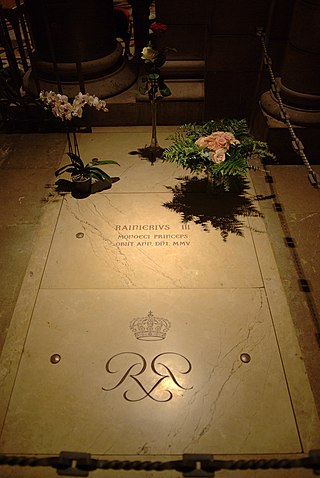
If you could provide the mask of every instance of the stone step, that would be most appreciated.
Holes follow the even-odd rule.
[[[181,78],[188,79],[204,79],[205,73],[205,60],[168,60],[164,65],[161,70],[165,78],[172,79],[177,79]]]
[[[167,83],[173,95],[164,99],[158,103],[158,124],[180,124],[188,122],[197,122],[202,121],[204,108],[204,84],[203,80],[169,79]],[[134,84],[131,89],[125,92],[108,99],[109,113],[106,114],[92,110],[88,111],[88,118],[92,126],[110,126],[133,125],[146,125],[150,124],[151,118],[150,107],[147,95],[142,95],[135,93],[138,89],[138,85]]]
[[[170,79],[165,82],[170,89],[171,91],[171,96],[165,98],[162,102],[181,101],[204,101],[204,81],[200,79],[187,80],[179,79]],[[140,95],[137,97],[137,101],[148,101],[148,97],[145,95]]]

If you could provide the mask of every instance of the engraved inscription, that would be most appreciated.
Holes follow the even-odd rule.
[[[148,397],[157,402],[169,402],[173,397],[173,390],[190,390],[194,387],[187,387],[184,383],[184,376],[190,373],[192,367],[190,362],[187,358],[180,354],[175,352],[169,352],[161,353],[154,357],[150,364],[150,369],[155,378],[154,382],[151,386],[147,387],[141,377],[144,372],[148,372],[147,360],[141,354],[134,352],[120,352],[109,359],[106,364],[106,370],[108,374],[117,377],[115,385],[109,388],[102,386],[102,390],[109,392],[118,388],[123,384],[128,383],[127,388],[123,393],[123,397],[130,402],[138,402]],[[129,362],[129,366],[120,372],[119,368],[123,357]]]
[[[173,230],[169,224],[119,224],[115,225],[115,230],[117,233],[117,238],[114,245],[118,247],[167,247],[171,246],[175,247],[186,246],[190,246],[190,238],[188,232],[190,229],[190,225],[183,223],[178,231],[177,230]]]

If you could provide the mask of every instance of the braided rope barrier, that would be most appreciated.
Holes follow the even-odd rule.
[[[213,477],[215,472],[222,470],[263,470],[272,469],[276,470],[283,469],[303,468],[313,470],[314,474],[320,475],[320,450],[311,450],[307,456],[295,459],[281,458],[238,460],[214,460],[213,455],[199,454],[184,454],[182,460],[171,461],[167,462],[154,461],[103,460],[92,458],[90,454],[74,452],[61,452],[60,455],[41,458],[21,456],[12,456],[0,454],[0,465],[4,465],[24,467],[47,467],[56,468],[58,475],[69,476],[88,476],[89,472],[100,469],[107,470],[115,470],[158,471],[174,470],[183,473],[183,476],[202,477]]]

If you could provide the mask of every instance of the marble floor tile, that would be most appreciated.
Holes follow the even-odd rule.
[[[301,451],[301,445],[267,301],[263,289],[249,289],[164,291],[154,290],[121,290],[117,291],[89,290],[42,290],[39,295],[22,357],[1,440],[1,451],[8,453],[58,453],[62,448],[99,454],[159,455],[164,454],[199,453],[209,449],[218,453],[296,453]],[[147,320],[151,318],[164,319],[161,324],[148,330]],[[57,355],[61,361],[51,363]],[[138,318],[146,318],[142,324]]]
[[[0,140],[0,158],[3,156],[2,168],[9,169],[46,169],[56,167],[63,155],[67,143],[65,133],[39,133],[37,134],[9,134],[1,135]],[[41,161],[39,161],[39,155],[41,155]]]
[[[296,245],[296,249],[300,256],[304,258],[309,258],[300,261],[301,265],[300,278],[304,278],[309,281],[310,287],[312,291],[319,310],[320,310],[320,285],[318,280],[320,267],[320,203],[318,210],[319,211],[302,214],[298,214],[293,212],[288,215],[288,225],[291,234],[294,239]]]
[[[45,185],[54,181],[52,172],[47,169],[26,169],[22,175],[21,170],[17,169],[8,170],[0,169],[0,180],[2,184],[0,208],[0,220],[1,224],[5,224],[13,226],[19,224],[33,224],[38,222],[42,212],[39,206],[44,204],[48,191]]]
[[[0,226],[0,241],[1,247],[0,264],[1,276],[3,282],[0,291],[0,356],[15,304],[16,300],[19,295],[21,286],[29,260],[30,253],[32,249],[32,244],[36,231],[36,226],[33,224],[22,224],[15,226]]]
[[[274,184],[275,191],[281,188],[281,195],[282,201],[286,202],[287,206],[287,212],[302,213],[302,214],[306,211],[314,212],[319,211],[320,206],[319,195],[319,189],[313,187],[308,178],[308,170],[303,166],[270,166],[270,170],[271,176],[274,169],[276,168],[276,178]],[[313,165],[311,169],[319,175],[320,173],[320,165]],[[297,201],[288,201],[288,199],[292,193],[293,190]]]

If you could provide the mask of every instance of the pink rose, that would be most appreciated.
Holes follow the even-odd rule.
[[[210,135],[212,143],[213,144],[214,144],[216,148],[224,148],[228,149],[232,141],[235,140],[234,136],[232,133],[224,132],[216,131],[218,132],[215,132]]]
[[[240,144],[240,141],[236,139],[233,133],[227,132],[225,132],[224,135],[224,137],[228,143],[233,145]]]
[[[202,148],[206,147],[207,146],[206,137],[202,137],[198,138],[195,142],[196,145]]]
[[[208,149],[213,150],[218,149],[223,146],[223,145],[224,144],[219,142],[219,138],[214,137],[211,135],[206,138],[206,147],[207,145]]]
[[[224,161],[225,161],[225,149],[221,148],[212,152],[211,158],[214,163],[220,163]]]
[[[223,148],[221,147],[226,147],[228,142],[224,132],[220,132],[219,131],[212,133],[210,136],[211,140],[210,140],[212,144],[214,144],[216,149]]]
[[[221,150],[225,153],[230,147],[232,145],[240,144],[240,140],[239,142],[231,132],[216,131],[205,137],[199,137],[195,142],[196,145],[202,148],[207,148],[212,151],[212,155],[212,159],[216,162],[219,162],[224,161],[225,157],[222,156]],[[217,161],[213,158],[220,158]],[[221,157],[224,159],[220,159]]]
[[[203,137],[198,138],[195,143],[197,145],[202,148],[204,148],[206,147],[211,150],[216,148],[218,145],[215,140],[210,134],[209,136]]]

